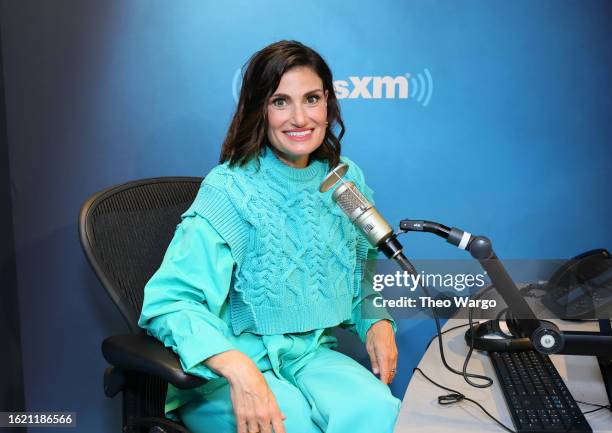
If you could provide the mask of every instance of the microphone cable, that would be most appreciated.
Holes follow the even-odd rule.
[[[467,372],[467,367],[474,349],[474,341],[473,332],[471,332],[470,347],[463,364],[462,370],[458,370],[449,365],[444,354],[442,335],[446,332],[456,328],[452,328],[446,331],[442,332],[439,316],[432,306],[431,310],[435,321],[437,334],[432,339],[428,345],[428,347],[436,336],[438,337],[438,343],[441,360],[446,369],[455,374],[462,376],[467,383],[472,386],[478,388],[487,388],[493,385],[493,379],[489,376]],[[473,324],[472,315],[473,307],[469,307],[469,324],[460,326],[470,326],[470,329],[473,329]],[[479,296],[479,297],[483,295],[494,287],[491,285],[484,290]],[[425,287],[421,286],[422,289],[427,296],[431,298],[431,296]],[[475,383],[472,379],[482,380],[485,383]]]

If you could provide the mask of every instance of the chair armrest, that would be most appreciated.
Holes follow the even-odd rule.
[[[163,379],[180,389],[189,389],[197,387],[205,383],[205,379],[184,373],[178,357],[158,340],[148,335],[140,334],[129,334],[109,337],[102,342],[102,352],[105,360],[118,369],[125,371],[135,371],[150,374]]]

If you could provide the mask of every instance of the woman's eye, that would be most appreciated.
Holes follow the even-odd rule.
[[[306,100],[308,104],[316,104],[320,99],[321,98],[317,95],[309,95]]]
[[[283,98],[276,98],[272,100],[272,105],[279,108],[286,106],[286,100]]]

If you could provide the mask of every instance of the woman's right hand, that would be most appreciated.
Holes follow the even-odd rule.
[[[210,357],[204,362],[207,366],[227,379],[230,386],[231,398],[237,426],[237,433],[286,433],[283,422],[286,417],[282,413],[271,390],[262,374],[250,358],[238,350],[230,350]]]

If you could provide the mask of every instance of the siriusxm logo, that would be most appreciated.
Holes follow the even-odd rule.
[[[335,80],[333,84],[335,93],[338,99],[412,99],[419,103],[425,107],[429,104],[433,93],[433,80],[428,69],[424,68],[424,74],[419,73],[414,76],[409,73],[395,77],[389,76],[349,76],[347,80]],[[241,70],[237,69],[234,75],[232,84],[232,88],[234,99],[237,103],[241,85]]]
[[[428,105],[431,99],[433,92],[433,81],[429,70],[425,69],[423,74],[418,74],[414,77],[407,73],[403,75],[393,77],[391,76],[349,76],[347,80],[338,80],[334,81],[334,89],[338,99],[415,99],[424,106]]]
[[[403,76],[392,77],[390,76],[367,76],[361,77],[353,76],[349,76],[349,81],[343,80],[338,80],[334,81],[334,89],[338,99],[355,99],[359,98],[368,99],[379,99],[383,98],[383,92],[385,99],[408,99],[408,89],[409,85],[407,77]]]

